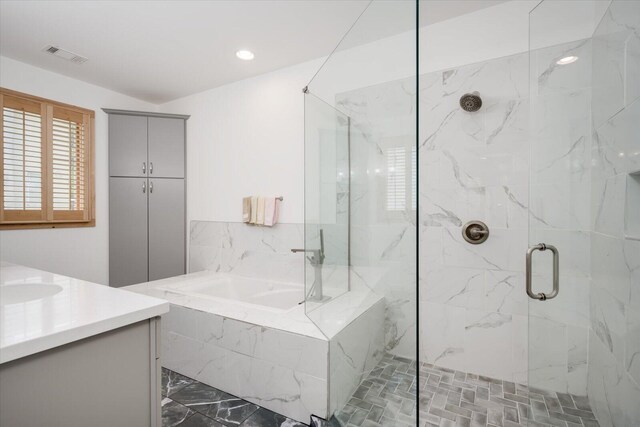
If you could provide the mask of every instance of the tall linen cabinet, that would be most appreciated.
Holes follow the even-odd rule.
[[[109,117],[109,285],[118,287],[185,274],[186,236],[185,207],[186,199],[185,174],[186,124],[188,116],[105,109]]]

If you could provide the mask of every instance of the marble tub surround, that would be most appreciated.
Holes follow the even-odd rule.
[[[301,254],[291,253],[291,248],[304,248],[304,226],[300,224],[288,224],[280,223],[272,227],[250,227],[240,222],[191,221],[190,227],[188,272],[196,272],[206,270],[229,273],[285,282],[304,283],[304,259]]]
[[[163,367],[162,374],[162,427],[175,427],[201,426],[218,427],[229,426],[252,427],[303,427],[303,424],[238,398],[167,369]]]
[[[306,422],[311,414],[328,415],[330,394],[336,386],[347,387],[347,395],[334,393],[333,403],[335,407],[343,404],[364,374],[375,362],[382,348],[382,329],[369,328],[371,324],[383,326],[384,312],[384,301],[381,297],[371,298],[371,293],[350,292],[329,302],[334,314],[325,318],[325,330],[335,334],[327,336],[305,315],[303,303],[287,311],[261,310],[258,306],[248,307],[229,300],[216,300],[180,293],[180,286],[191,283],[213,283],[217,277],[230,274],[205,271],[128,287],[128,290],[167,299],[171,304],[171,311],[163,317],[163,366],[184,375],[296,420]],[[340,354],[332,368],[340,370],[342,382],[333,384],[329,371],[330,354]],[[355,314],[351,309],[355,301],[360,309],[352,318],[345,318],[341,313]],[[346,320],[341,323],[335,319]]]
[[[7,287],[27,286],[31,284],[45,284],[60,287],[58,292],[43,298],[10,304],[0,300],[0,363],[8,362],[148,319],[165,314],[169,309],[169,304],[163,300],[135,294],[85,281],[2,261],[0,268],[0,292]]]
[[[640,425],[640,293],[640,242],[634,234],[636,218],[640,216],[640,206],[637,202],[637,176],[633,174],[640,170],[640,77],[640,3],[614,0],[596,29],[593,39],[593,91],[592,114],[593,148],[591,152],[591,260],[590,267],[591,315],[589,331],[588,382],[589,400],[602,427]]]

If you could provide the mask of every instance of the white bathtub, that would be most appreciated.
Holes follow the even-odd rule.
[[[218,302],[231,302],[250,308],[257,308],[278,313],[286,312],[295,308],[304,301],[304,285],[272,281],[233,275],[219,274],[205,282],[188,283],[171,283],[157,288],[172,293],[214,300]]]

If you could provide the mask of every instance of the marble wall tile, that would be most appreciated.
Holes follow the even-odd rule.
[[[529,386],[566,392],[568,381],[567,325],[559,322],[531,315],[529,319],[529,382]]]
[[[384,355],[384,326],[385,306],[384,301],[381,300],[360,316],[345,329],[332,339],[329,346],[330,386],[329,402],[330,414],[342,408],[350,398],[357,387],[366,376],[378,363]]]
[[[512,343],[512,315],[495,312],[489,312],[477,310],[467,309],[465,315],[465,333],[464,337],[465,363],[470,372],[493,377],[504,377],[506,372],[508,380],[512,379],[513,368],[512,364],[513,360],[512,355],[513,348]]]
[[[416,301],[417,297],[416,252],[417,243],[416,226],[416,212],[407,205],[404,211],[391,212],[386,210],[387,190],[387,152],[389,148],[402,148],[409,154],[415,147],[415,102],[415,79],[409,78],[337,94],[335,101],[336,106],[350,117],[351,129],[350,147],[351,175],[351,271],[356,277],[356,281],[377,294],[385,297],[386,303],[385,326],[385,348],[392,354],[407,357],[415,357],[415,329],[417,324]],[[442,120],[451,120],[442,115]]]
[[[640,419],[640,407],[637,403],[640,399],[640,386],[624,373],[621,366],[611,353],[595,335],[595,331],[590,331],[589,348],[588,393],[590,404],[601,426],[605,427],[624,426],[631,426],[636,425]]]
[[[625,244],[624,240],[597,233],[592,233],[591,240],[591,254],[593,261],[591,269],[591,275],[594,282],[600,286],[606,286],[607,291],[618,300],[622,302],[628,303],[630,292],[630,286],[631,282],[630,277],[631,273],[624,248]]]
[[[300,224],[278,224],[273,227],[261,227],[238,223],[199,221],[192,221],[190,231],[189,272],[207,270],[233,273],[241,275],[298,283],[304,283],[304,259],[300,255],[289,252],[291,248],[304,246],[304,227]]]
[[[640,311],[628,307],[626,314],[625,355],[624,365],[627,373],[639,386],[640,384]]]
[[[591,289],[591,328],[602,343],[614,356],[621,365],[624,358],[624,339],[626,331],[626,325],[625,314],[626,308],[624,303],[613,296],[606,288],[606,284],[601,285],[595,284]]]
[[[531,69],[535,71],[531,75],[534,94],[538,97],[550,94],[552,95],[564,92],[570,92],[591,87],[591,75],[592,71],[591,60],[591,39],[586,39],[540,49],[531,54]],[[578,56],[578,61],[565,65],[556,64],[558,60],[568,56]]]
[[[595,180],[592,184],[592,208],[593,230],[600,233],[615,237],[622,238],[624,230],[624,211],[626,180],[626,176],[622,174],[607,178],[602,181]]]
[[[636,100],[616,115],[606,121],[595,131],[598,143],[595,158],[598,168],[597,172],[599,177],[606,178],[621,173],[627,173],[640,170],[640,147],[638,147],[637,136],[640,131],[640,124],[637,119],[640,115],[640,100]]]
[[[420,304],[421,326],[420,330],[421,338],[420,342],[424,362],[435,364],[444,367],[457,370],[466,367],[465,328],[465,316],[466,309],[448,305],[428,302],[424,302]]]
[[[567,392],[574,395],[583,396],[587,396],[588,343],[589,327],[578,327],[570,325],[567,330],[568,348],[567,373]]]
[[[420,166],[420,186],[421,263],[420,268],[422,353],[428,361],[452,368],[526,382],[528,378],[528,315],[531,307],[524,291],[524,254],[530,242],[528,228],[541,239],[562,246],[563,293],[555,303],[536,307],[541,318],[560,327],[563,331],[556,369],[538,373],[538,380],[567,393],[570,376],[573,390],[583,390],[587,374],[578,361],[580,350],[586,356],[586,346],[575,346],[571,374],[568,367],[569,348],[566,330],[569,324],[586,330],[589,324],[588,261],[589,257],[588,232],[590,225],[590,109],[591,43],[587,40],[550,48],[533,54],[536,102],[529,101],[529,55],[516,55],[423,76]],[[461,238],[461,225],[470,220],[483,220],[491,229],[490,239],[481,245],[470,245]],[[462,94],[478,90],[484,101],[482,109],[474,114],[460,111],[457,101]],[[554,67],[559,55],[580,55],[580,60],[571,67]],[[551,265],[539,264],[542,281]],[[529,179],[535,186],[530,193]]]
[[[628,106],[637,100],[640,96],[640,81],[633,77],[640,75],[640,35],[637,31],[630,34],[626,44],[626,55],[625,74],[626,92],[625,90],[626,105]]]
[[[593,47],[594,53],[592,77],[593,81],[593,105],[592,112],[594,127],[597,128],[603,123],[625,107],[625,86],[624,77],[625,71],[624,67],[625,61],[625,44],[628,34],[621,23],[617,21],[617,14],[610,7],[598,27],[593,37]]]

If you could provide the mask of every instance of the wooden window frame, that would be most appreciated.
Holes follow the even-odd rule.
[[[3,180],[0,184],[0,230],[52,228],[94,227],[96,222],[95,207],[95,111],[7,89],[0,87],[0,176]],[[41,171],[41,192],[42,198],[40,211],[16,211],[4,210],[4,114],[5,96],[16,98],[33,107],[40,105],[41,129],[41,154],[42,158]],[[82,117],[85,138],[84,143],[84,209],[75,211],[53,210],[53,173],[52,169],[53,149],[53,127],[54,109],[58,116],[62,114],[72,117]]]

